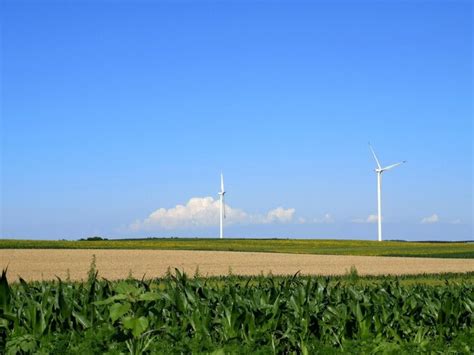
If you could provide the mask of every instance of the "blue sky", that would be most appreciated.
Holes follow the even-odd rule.
[[[100,235],[111,237],[142,236],[218,236],[218,218],[215,201],[219,187],[219,172],[225,174],[229,216],[225,233],[232,237],[349,238],[376,239],[376,225],[369,216],[376,213],[376,175],[367,142],[371,141],[384,165],[407,159],[408,163],[383,175],[384,238],[464,240],[473,238],[472,119],[472,3],[468,1],[311,1],[137,1],[4,1],[0,5],[2,32],[1,121],[1,237],[66,239]]]

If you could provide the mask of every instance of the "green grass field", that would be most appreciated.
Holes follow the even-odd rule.
[[[152,239],[85,241],[57,241],[0,239],[0,249],[11,249],[15,248],[24,249],[147,249],[174,250],[205,250],[228,251],[265,252],[311,254],[342,255],[389,256],[425,257],[446,258],[474,258],[474,243],[458,242],[441,243],[431,242],[404,242],[386,241],[382,242],[372,241],[340,240],[280,239],[214,239],[165,238],[161,239]]]

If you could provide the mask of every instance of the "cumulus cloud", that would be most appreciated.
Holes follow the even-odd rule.
[[[433,214],[433,215],[427,217],[421,218],[423,219],[419,222],[422,224],[431,224],[439,222],[439,218],[437,214]]]
[[[135,231],[142,230],[152,230],[160,228],[168,229],[179,228],[185,228],[215,226],[219,224],[220,206],[220,201],[211,197],[193,197],[184,205],[178,205],[170,209],[160,208],[153,212],[145,219],[136,221],[130,225],[130,229]],[[242,210],[233,208],[226,204],[225,207],[226,218],[225,222],[227,225],[232,224],[255,224],[286,223],[291,222],[295,212],[294,208],[287,209],[280,207],[269,211],[263,215],[255,214],[257,215],[250,214]]]
[[[295,208],[284,209],[283,207],[279,207],[277,208],[272,210],[267,213],[263,220],[263,224],[264,223],[282,222],[280,223],[290,222],[293,218],[293,216],[295,212]]]
[[[363,219],[364,218],[353,219],[352,222],[355,223],[376,223],[378,220],[378,216],[374,214],[370,214],[367,218]]]

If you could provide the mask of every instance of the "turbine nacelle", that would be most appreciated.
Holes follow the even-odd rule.
[[[406,161],[402,161],[397,163],[396,163],[383,168],[378,168],[374,169],[375,172],[380,174],[384,172],[402,164],[406,163]]]
[[[379,174],[383,173],[383,172],[391,169],[404,163],[406,163],[406,160],[390,165],[382,168],[378,159],[375,153],[375,152],[369,142],[369,146],[372,152],[374,158],[377,165],[377,167],[374,171]]]

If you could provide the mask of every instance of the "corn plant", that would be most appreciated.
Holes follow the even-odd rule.
[[[232,276],[207,279],[198,276],[191,278],[177,270],[161,280],[125,280],[112,282],[99,278],[95,269],[84,283],[65,282],[60,279],[47,282],[20,282],[9,285],[5,269],[0,279],[0,353],[14,354],[45,353],[128,353],[132,354],[153,353],[229,352],[298,353],[304,354],[340,351],[371,352],[411,352],[450,351],[469,354],[474,350],[474,287],[472,282],[453,282],[432,286],[422,284],[402,285],[399,278],[370,278],[368,283],[361,277],[338,278],[308,277],[297,275],[290,277],[263,276],[249,277]]]

